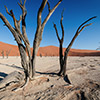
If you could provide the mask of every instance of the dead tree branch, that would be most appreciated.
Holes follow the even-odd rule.
[[[4,50],[3,51],[2,49],[1,54],[4,59]]]
[[[6,50],[6,57],[8,58],[9,55],[11,51],[11,48],[10,50]]]
[[[17,20],[13,12],[13,10],[9,10],[11,11],[9,12],[7,7],[5,6],[7,14],[10,15],[13,20],[14,24],[14,29],[9,22],[4,16],[1,12],[0,14],[0,18],[11,32],[13,35],[18,45],[19,50],[21,58],[21,64],[24,70],[25,78],[25,82],[24,87],[25,85],[26,84],[28,79],[31,80],[35,79],[34,78],[35,72],[35,68],[36,58],[37,52],[39,48],[41,40],[42,40],[42,36],[45,25],[49,19],[50,17],[61,2],[63,0],[59,0],[59,2],[55,5],[53,9],[50,10],[50,5],[48,4],[49,7],[48,7],[50,11],[49,13],[43,22],[41,22],[42,18],[42,14],[43,10],[45,7],[48,1],[49,0],[42,0],[42,2],[38,11],[37,18],[37,26],[35,36],[33,43],[33,51],[31,55],[31,53],[30,44],[27,36],[26,29],[26,23],[25,18],[26,20],[27,11],[25,6],[26,2],[26,0],[24,0],[22,3],[22,0],[20,0],[20,2],[18,4],[20,7],[22,11],[22,15],[21,15],[19,20]],[[28,53],[28,58],[27,56]],[[22,21],[22,25],[21,23]]]
[[[61,40],[58,34],[58,31],[55,23],[54,26],[56,33],[57,37],[59,41],[60,43],[61,41]]]
[[[62,1],[63,0],[59,0],[59,2],[54,6],[55,7],[51,9],[51,10],[45,19],[42,24],[42,27],[45,25],[52,14],[58,6]]]
[[[47,1],[49,13],[51,11],[49,2]]]
[[[33,66],[35,66],[36,59],[36,55],[40,45],[41,39],[42,41],[42,36],[45,25],[49,19],[50,17],[58,6],[61,2],[63,0],[59,0],[59,1],[49,13],[43,22],[42,24],[41,20],[42,16],[42,12],[47,3],[47,0],[43,0],[41,5],[38,11],[37,22],[37,29],[35,34],[35,38],[33,44],[33,49],[34,47],[33,52],[32,58]],[[32,70],[34,70],[34,67],[32,67]],[[34,73],[36,72],[31,72]],[[34,74],[33,73],[33,75],[34,75]]]
[[[71,47],[73,44],[78,35],[83,31],[83,29],[88,26],[92,25],[92,23],[89,24],[86,24],[88,22],[91,20],[97,17],[96,16],[90,18],[81,24],[78,28],[75,35],[74,36],[69,44],[64,53],[64,56],[63,56],[63,47],[62,46],[63,45],[63,40],[64,40],[64,28],[62,23],[62,20],[63,20],[63,11],[61,15],[61,20],[60,20],[61,29],[62,29],[62,38],[60,39],[59,35],[58,35],[58,31],[57,31],[56,25],[54,24],[54,28],[55,28],[56,34],[60,44],[60,47],[59,47],[59,56],[60,56],[59,62],[60,61],[60,71],[59,71],[58,75],[60,75],[60,76],[66,76],[66,64],[67,64],[67,57]],[[86,25],[85,24],[86,24]]]
[[[67,48],[66,48],[66,52],[69,52],[69,51],[72,45],[77,37],[80,34],[80,32],[82,32],[85,27],[92,25],[92,23],[89,24],[86,24],[88,22],[93,19],[96,18],[96,16],[92,17],[85,21],[84,23],[83,23],[78,28],[76,32],[76,33]],[[86,25],[85,25],[86,24]]]

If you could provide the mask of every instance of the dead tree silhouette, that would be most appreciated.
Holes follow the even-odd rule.
[[[63,13],[62,11],[60,23],[62,31],[62,38],[59,37],[58,31],[55,23],[54,26],[56,32],[57,38],[59,42],[59,56],[60,66],[60,70],[58,74],[60,76],[66,76],[66,70],[67,60],[68,54],[74,42],[78,35],[82,32],[85,27],[92,25],[92,23],[88,24],[86,24],[86,23],[95,18],[97,17],[95,16],[90,18],[81,24],[78,28],[74,36],[66,49],[63,56],[63,49],[64,35],[64,28],[62,23],[63,19]]]
[[[2,49],[1,54],[4,59],[4,50],[3,51]]]
[[[30,44],[26,33],[26,23],[25,19],[27,14],[27,11],[25,6],[26,2],[26,0],[22,3],[22,0],[19,1],[21,2],[17,4],[20,6],[20,7],[22,11],[22,15],[21,15],[19,20],[16,19],[14,14],[12,9],[11,11],[10,9],[10,12],[9,12],[7,7],[5,6],[7,14],[11,16],[10,17],[13,19],[14,25],[14,29],[9,22],[2,13],[0,13],[0,17],[1,19],[4,23],[6,27],[10,30],[14,37],[16,42],[17,42],[20,54],[21,60],[21,64],[24,70],[25,76],[26,76],[25,81],[27,84],[28,80],[32,81],[34,78],[35,72],[36,58],[37,52],[39,48],[42,38],[43,31],[46,24],[49,19],[55,10],[59,5],[62,1],[63,0],[59,0],[57,4],[51,9],[50,10],[50,6],[48,0],[42,0],[41,6],[40,7],[38,11],[37,18],[37,26],[35,36],[33,43],[33,50],[31,54]],[[42,13],[47,3],[49,11],[49,12],[45,19],[44,19],[42,23]],[[27,53],[28,55],[28,60],[27,57]],[[21,30],[20,28],[21,26]]]
[[[9,55],[11,51],[11,48],[10,50],[6,50],[6,57],[8,58]]]

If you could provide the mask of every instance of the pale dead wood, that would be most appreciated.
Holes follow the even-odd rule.
[[[49,13],[51,11],[49,2],[47,2],[48,6]]]
[[[54,6],[55,7],[51,9],[51,10],[45,19],[42,24],[42,27],[45,25],[52,14],[62,1],[63,0],[59,0],[59,2]]]
[[[73,44],[78,35],[83,31],[83,29],[86,27],[92,25],[92,23],[89,24],[86,24],[88,22],[91,20],[97,17],[96,16],[90,18],[81,24],[78,28],[76,32],[76,33],[72,39],[68,46],[66,49],[64,53],[64,56],[63,56],[63,47],[62,46],[63,45],[63,40],[64,40],[64,28],[62,23],[62,20],[63,20],[63,11],[61,15],[61,20],[60,20],[61,29],[62,29],[62,38],[60,39],[59,35],[58,35],[58,31],[57,31],[56,25],[54,24],[54,28],[55,28],[56,34],[60,44],[60,47],[59,47],[59,56],[60,56],[59,62],[60,61],[60,71],[59,71],[58,75],[61,75],[61,76],[66,76],[66,64],[67,64],[67,57],[71,47]],[[86,24],[86,25],[85,24]]]
[[[1,54],[4,59],[4,50],[3,51],[2,49]]]
[[[60,43],[61,41],[61,40],[58,34],[58,30],[57,29],[56,24],[52,23],[54,24],[54,26],[56,33],[57,37],[59,41]]]
[[[9,10],[11,11],[9,12],[7,7],[5,6],[7,14],[11,16],[13,20],[14,24],[14,28],[10,25],[9,21],[3,16],[4,15],[0,13],[0,17],[5,24],[11,32],[13,35],[18,45],[19,50],[21,59],[21,64],[24,70],[25,76],[25,84],[21,86],[21,88],[25,86],[27,83],[28,78],[29,80],[33,80],[34,78],[35,72],[35,68],[36,58],[37,52],[39,48],[41,40],[42,40],[42,36],[45,25],[49,19],[50,17],[61,2],[63,0],[59,0],[59,2],[55,5],[53,9],[50,10],[50,4],[48,9],[51,11],[49,13],[43,22],[43,23],[41,22],[42,18],[42,14],[43,10],[45,7],[48,1],[49,0],[42,0],[41,6],[40,7],[38,11],[37,18],[37,27],[34,40],[33,43],[33,53],[31,53],[30,46],[26,31],[26,23],[25,18],[26,20],[27,11],[25,7],[26,1],[27,0],[24,0],[22,3],[22,0],[19,1],[21,2],[17,4],[20,6],[20,7],[22,11],[22,15],[21,15],[19,20],[17,20],[13,12],[13,10]],[[28,53],[28,58],[27,56]],[[22,25],[21,23],[22,21]],[[24,41],[24,45],[23,43]]]
[[[42,3],[38,11],[38,16],[37,16],[37,30],[36,29],[35,38],[33,43],[33,47],[34,49],[33,49],[33,54],[32,54],[32,63],[33,63],[33,66],[35,66],[35,62],[36,62],[36,55],[40,45],[40,43],[42,39],[42,34],[43,34],[43,32],[45,25],[49,19],[50,17],[61,2],[62,0],[59,0],[59,2],[56,4],[53,9],[51,9],[51,11],[49,13],[46,18],[44,19],[43,23],[41,22],[41,18],[42,18],[42,12],[44,8],[47,3],[47,0],[43,0]],[[34,67],[32,69],[34,69]],[[33,72],[34,73],[34,72]],[[34,75],[34,74],[33,75]]]
[[[62,23],[63,19],[64,8],[61,15],[60,26],[61,24],[62,34],[61,42],[65,41],[64,40],[64,28]]]
[[[8,58],[9,55],[11,51],[11,49],[7,50],[6,51],[6,57]]]
[[[21,42],[17,33],[13,27],[12,27],[8,21],[3,15],[4,14],[0,13],[0,17],[4,23],[6,27],[7,25],[8,28],[12,33],[14,37],[17,42],[17,43],[21,44]]]
[[[13,19],[14,23],[14,27],[15,26],[17,33],[18,31],[19,36],[21,37],[25,44],[29,44],[30,43],[26,41],[22,34],[20,30],[20,23],[22,19],[20,15],[20,17],[19,21],[17,21],[14,15],[13,10],[9,10],[11,11],[9,12],[7,7],[5,5],[6,11]]]
[[[20,0],[19,6],[21,7],[22,13],[22,33],[24,38],[26,42],[24,42],[26,47],[29,59],[30,64],[31,62],[31,53],[29,41],[26,33],[26,24],[25,20],[27,13],[27,11],[25,7],[26,0],[24,0],[24,3],[22,5],[22,0]],[[29,68],[28,67],[28,69],[29,69]]]
[[[68,52],[70,49],[72,45],[77,37],[80,34],[80,32],[82,32],[85,27],[92,25],[92,23],[89,24],[86,24],[88,22],[93,19],[96,18],[96,16],[90,18],[81,24],[78,28],[75,35],[74,36],[67,48],[66,48],[66,50]],[[86,25],[85,24],[86,24]]]

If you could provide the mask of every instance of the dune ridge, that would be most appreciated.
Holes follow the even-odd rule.
[[[2,56],[1,52],[4,51],[4,55],[6,56],[6,52],[9,51],[10,51],[9,56],[19,56],[20,55],[18,50],[18,46],[5,43],[1,42],[0,43],[0,56]],[[59,56],[59,47],[53,46],[47,46],[45,47],[41,47],[39,48],[37,56],[41,56],[39,55],[46,56]],[[75,49],[71,49],[69,53],[69,56],[100,56],[100,51],[94,50],[85,50]],[[66,48],[63,48],[63,54],[64,52]],[[31,50],[32,52],[32,47]]]

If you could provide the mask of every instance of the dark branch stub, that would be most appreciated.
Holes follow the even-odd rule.
[[[49,2],[47,1],[49,13],[51,11]]]

